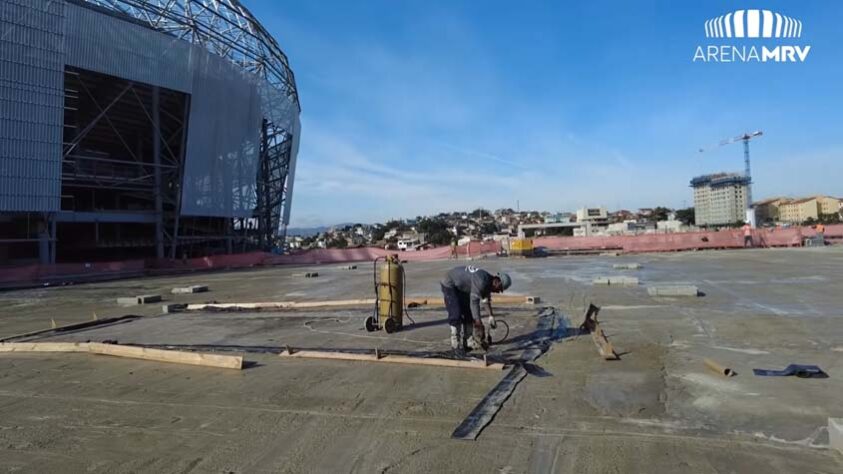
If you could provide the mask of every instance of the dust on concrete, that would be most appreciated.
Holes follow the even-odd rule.
[[[240,373],[79,354],[11,354],[0,359],[0,469],[33,472],[610,472],[841,472],[841,455],[827,449],[826,418],[843,414],[843,368],[838,351],[843,335],[840,269],[843,264],[843,248],[816,250],[793,249],[704,252],[635,256],[473,261],[474,265],[517,275],[512,292],[537,296],[558,308],[576,327],[589,301],[603,307],[600,323],[621,355],[621,361],[602,361],[589,336],[565,338],[536,362],[543,369],[526,378],[476,442],[452,441],[448,435],[499,380],[502,373],[317,360],[282,360],[273,354],[248,354],[253,365]],[[373,291],[370,271],[316,266],[183,275],[0,293],[0,336],[48,328],[52,319],[64,324],[128,313],[116,305],[117,296],[156,293],[178,303],[369,298]],[[160,315],[160,305],[132,307],[131,312],[146,317],[126,324],[73,334],[72,339],[115,339],[122,342],[282,345],[288,343],[318,347],[387,347],[410,350],[436,350],[448,345],[443,310],[411,312],[421,327],[392,335],[362,330],[363,310]],[[456,262],[408,263],[408,294],[416,296],[437,294],[439,276]],[[792,362],[816,363],[832,376],[824,380],[752,377],[752,367],[782,367]],[[612,274],[613,263],[641,263],[641,287],[601,288],[590,286],[592,274]],[[645,285],[677,282],[698,285],[706,297],[658,299],[646,295]],[[500,310],[515,329],[513,338],[532,333],[534,308]],[[701,361],[707,356],[737,370],[739,376],[726,380],[707,371]],[[169,295],[171,287],[208,284],[210,294]],[[321,277],[307,280],[293,275],[317,270]]]

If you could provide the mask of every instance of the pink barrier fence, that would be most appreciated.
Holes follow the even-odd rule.
[[[232,255],[221,255],[190,259],[185,262],[178,260],[134,260],[111,262],[42,265],[36,264],[0,269],[0,285],[34,285],[52,279],[82,280],[112,276],[128,276],[168,270],[201,270],[231,268],[243,268],[257,265],[314,264],[371,261],[378,257],[399,253],[404,261],[423,261],[447,259],[451,256],[451,247],[439,247],[420,251],[399,252],[377,248],[333,249],[310,250],[281,256],[260,252]],[[636,236],[542,237],[534,239],[534,246],[555,250],[618,250],[626,252],[655,252],[743,247],[743,230],[730,231],[640,235]],[[778,247],[799,246],[803,239],[816,236],[815,229],[808,227],[783,229],[759,229],[753,231],[754,245],[764,247]],[[500,242],[471,242],[456,249],[460,258],[473,257],[501,252]],[[843,224],[826,226],[825,235],[826,240],[843,240]]]
[[[311,264],[371,261],[378,257],[399,253],[402,260],[411,261],[423,261],[447,259],[451,256],[451,247],[441,247],[425,250],[400,252],[393,250],[386,250],[378,248],[366,247],[367,248],[343,249],[322,249],[310,250],[288,255],[270,257],[263,262],[267,264]],[[501,250],[500,242],[471,242],[468,245],[457,247],[457,252],[460,257],[473,257],[488,254],[495,254]]]
[[[20,267],[9,268],[0,270],[0,284],[36,282],[44,280],[66,276],[99,276],[115,274],[141,273],[146,269],[145,260],[130,260],[128,261],[89,263],[70,263],[51,265],[34,264]]]
[[[378,257],[399,253],[404,261],[424,261],[450,258],[451,252],[450,246],[420,251],[398,252],[375,248],[335,249],[321,249],[280,256],[263,252],[229,255],[219,255],[183,260],[137,260],[110,262],[45,265],[35,264],[25,266],[0,269],[0,285],[34,285],[54,279],[83,280],[113,276],[130,276],[171,271],[182,271],[233,268],[243,268],[259,265],[309,264],[371,261]],[[496,242],[471,242],[468,246],[457,247],[460,257],[481,255],[500,251],[500,245]]]
[[[534,246],[555,250],[620,250],[626,252],[657,252],[701,249],[742,248],[744,244],[744,235],[741,229],[724,231],[712,231],[685,233],[659,234],[649,234],[633,236],[546,237],[534,238]],[[809,227],[783,228],[753,230],[753,242],[756,247],[777,247],[798,246],[806,238],[810,238],[816,235],[815,229]],[[843,224],[826,226],[825,239],[843,239]]]

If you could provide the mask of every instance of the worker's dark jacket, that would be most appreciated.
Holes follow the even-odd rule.
[[[481,318],[480,307],[480,301],[489,298],[491,294],[493,276],[484,270],[471,266],[457,267],[449,271],[441,282],[441,286],[448,314],[449,324],[456,325],[462,322],[470,323],[474,320],[479,322]]]

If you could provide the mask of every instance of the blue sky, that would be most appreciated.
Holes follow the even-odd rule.
[[[754,196],[822,194],[843,195],[843,2],[832,0],[725,1],[711,0],[693,2],[600,0],[556,2],[438,1],[310,1],[244,0],[286,51],[296,75],[302,106],[302,136],[293,202],[292,227],[351,222],[371,222],[460,209],[514,207],[555,211],[600,204],[611,209],[692,205],[690,178],[701,173],[742,170],[742,148],[738,143],[700,155],[696,150],[746,131],[762,129],[766,136],[752,143]],[[734,40],[705,39],[704,20],[739,9],[766,8],[803,21],[803,38],[754,44],[812,45],[805,64],[711,64],[691,62],[697,45],[732,44]]]

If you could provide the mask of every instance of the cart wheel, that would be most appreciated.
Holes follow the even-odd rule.
[[[375,320],[373,316],[370,316],[365,319],[365,327],[368,332],[373,332],[378,329],[375,323]]]
[[[499,344],[503,342],[508,337],[509,331],[509,327],[505,320],[496,320],[496,329],[489,329],[489,335],[493,344]]]
[[[387,333],[390,334],[397,331],[398,329],[398,325],[396,320],[392,318],[388,318],[385,322],[384,324],[384,328]]]

